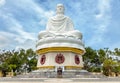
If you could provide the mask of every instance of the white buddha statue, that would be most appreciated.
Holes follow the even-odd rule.
[[[62,4],[58,4],[57,7],[56,11],[56,15],[53,17],[52,17],[48,20],[47,27],[46,26],[47,31],[53,31],[59,33],[61,33],[62,31],[62,33],[66,31],[73,31],[74,29],[73,24],[70,18],[64,15],[64,6]]]
[[[64,15],[64,9],[65,11],[63,4],[58,4],[56,10],[56,15],[52,17],[49,19],[46,27],[46,31],[41,31],[39,34],[39,39],[47,37],[55,36],[60,35],[62,35],[66,37],[72,37],[80,39],[82,39],[82,35],[78,30],[74,30],[74,26],[70,18]]]

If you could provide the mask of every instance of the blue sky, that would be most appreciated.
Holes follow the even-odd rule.
[[[44,30],[45,30],[47,21],[49,17],[55,15],[55,9],[57,4],[60,3],[64,4],[65,8],[65,15],[70,17],[72,20],[76,29],[82,32],[83,36],[83,40],[85,44],[86,47],[89,46],[95,49],[105,48],[107,47],[111,49],[118,48],[120,48],[120,0],[0,0],[0,49],[12,49],[23,48],[27,49],[28,48],[34,48],[35,50],[35,46],[37,38],[39,31]]]

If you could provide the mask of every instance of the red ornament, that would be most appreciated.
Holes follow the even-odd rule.
[[[41,65],[43,65],[45,63],[46,57],[47,56],[43,55],[42,56],[40,60]]]
[[[63,54],[60,53],[58,54],[57,55],[55,58],[56,63],[61,64],[65,61],[65,59],[63,55]]]
[[[80,63],[80,60],[78,55],[75,55],[75,63],[78,64]]]

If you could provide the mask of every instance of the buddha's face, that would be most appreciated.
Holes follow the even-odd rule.
[[[58,4],[57,6],[56,13],[59,14],[64,14],[64,6],[62,4]]]

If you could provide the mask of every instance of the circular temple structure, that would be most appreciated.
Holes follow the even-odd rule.
[[[69,69],[75,70],[83,67],[83,64],[82,55],[85,53],[84,44],[83,44],[81,39],[78,39],[74,37],[69,37],[62,35],[58,35],[54,36],[50,37],[50,36],[40,39],[37,42],[37,46],[36,44],[37,49],[36,51],[38,55],[38,60],[37,67],[41,68],[52,69],[54,70],[55,68],[62,67],[67,70],[67,69],[71,70]]]

